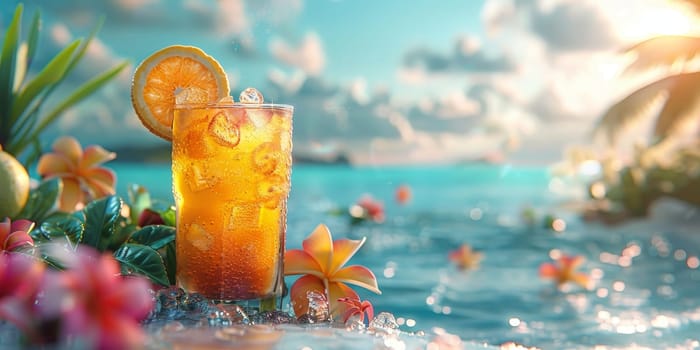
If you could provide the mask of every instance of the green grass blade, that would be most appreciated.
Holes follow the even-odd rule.
[[[23,9],[23,4],[18,4],[11,22],[5,33],[3,41],[2,50],[0,54],[0,144],[4,144],[9,136],[10,128],[12,124],[10,120],[10,111],[12,107],[14,77],[16,61],[16,53],[19,43],[19,36],[21,17]]]
[[[22,90],[12,107],[11,114],[11,121],[15,121],[40,92],[52,85],[57,83],[64,77],[67,68],[75,51],[82,40],[78,39],[66,47],[53,58]]]
[[[27,39],[27,43],[28,47],[26,59],[26,67],[28,71],[30,68],[36,54],[39,39],[39,35],[41,30],[41,13],[37,10],[34,15]]]
[[[108,70],[77,88],[72,94],[60,103],[49,113],[44,117],[35,130],[32,137],[36,137],[48,126],[53,123],[60,114],[68,108],[81,101],[92,94],[119,74],[129,63],[127,60]]]

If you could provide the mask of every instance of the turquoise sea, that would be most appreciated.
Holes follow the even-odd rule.
[[[288,217],[287,249],[299,248],[303,239],[320,223],[328,224],[334,237],[367,238],[366,244],[349,263],[368,266],[377,276],[382,295],[361,291],[361,296],[374,304],[375,313],[385,311],[396,315],[403,331],[410,332],[440,327],[470,343],[502,344],[509,341],[543,349],[700,349],[700,270],[697,263],[700,252],[700,214],[697,209],[667,202],[656,208],[651,218],[613,227],[583,221],[566,203],[571,201],[577,185],[571,183],[569,192],[561,190],[563,184],[553,182],[546,168],[485,165],[429,167],[363,167],[294,165]],[[538,267],[558,251],[587,258],[580,271],[593,273],[596,287],[589,291],[574,287],[563,292],[538,276]],[[110,165],[118,174],[118,191],[123,195],[128,183],[138,183],[147,187],[155,198],[170,200],[171,176],[168,165],[115,163]],[[351,225],[348,215],[337,215],[365,194],[369,194],[384,203],[387,217],[384,223]],[[479,269],[461,272],[448,261],[448,253],[465,242],[484,254]],[[406,205],[397,205],[393,193],[401,183],[412,187],[413,199]],[[541,225],[548,214],[565,220],[566,230],[555,232]],[[532,208],[536,214],[536,225],[528,225],[520,215],[524,208]]]

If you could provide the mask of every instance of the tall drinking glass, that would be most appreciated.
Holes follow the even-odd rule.
[[[220,103],[204,105],[177,105],[174,112],[172,160],[173,190],[177,211],[176,260],[178,285],[188,292],[196,292],[213,301],[242,303],[254,307],[280,303],[282,293],[287,201],[290,188],[293,107],[285,105]]]

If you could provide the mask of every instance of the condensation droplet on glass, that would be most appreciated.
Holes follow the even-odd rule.
[[[240,103],[245,104],[262,104],[264,101],[263,95],[255,88],[249,87],[242,91],[239,97]]]

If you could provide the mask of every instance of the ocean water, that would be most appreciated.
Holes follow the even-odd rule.
[[[366,244],[348,263],[368,266],[377,276],[382,295],[378,295],[356,288],[363,298],[372,301],[376,313],[384,311],[394,314],[406,332],[442,328],[469,343],[498,345],[510,341],[543,349],[700,349],[700,269],[696,266],[700,252],[700,214],[697,209],[667,201],[656,208],[651,218],[613,227],[583,221],[567,204],[580,192],[578,185],[553,181],[546,168],[480,165],[429,167],[360,167],[299,165],[294,167],[288,217],[287,249],[300,248],[302,240],[320,223],[328,225],[335,238],[367,238]],[[573,287],[563,292],[538,276],[538,267],[558,251],[587,258],[579,270],[594,274],[595,286],[591,291]],[[170,200],[171,174],[167,165],[152,165],[116,163],[110,165],[118,174],[118,191],[123,195],[128,183],[138,183],[147,187],[155,198]],[[386,220],[383,224],[364,223],[352,226],[343,211],[367,193],[385,204]],[[462,272],[448,261],[448,253],[465,243],[484,254],[479,269]],[[413,196],[410,203],[401,206],[394,201],[394,191],[401,183],[410,186]],[[549,231],[542,223],[548,214],[566,221],[564,232]],[[521,216],[523,208],[531,208],[536,215],[536,225],[528,225]]]

